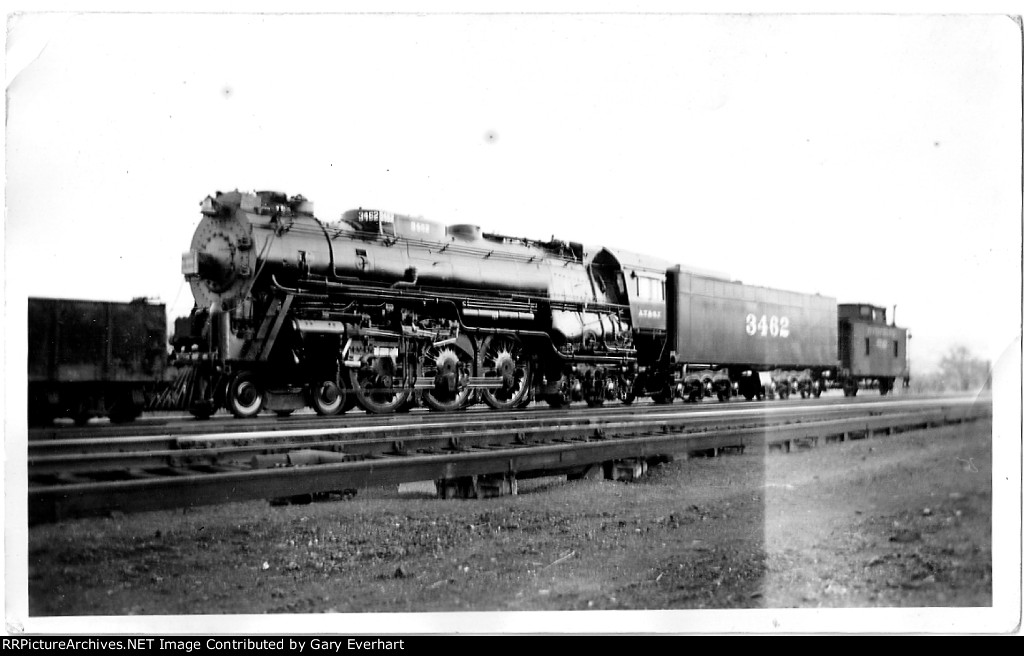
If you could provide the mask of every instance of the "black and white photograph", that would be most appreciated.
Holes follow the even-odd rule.
[[[478,7],[467,3],[159,7],[56,3],[6,12],[4,311],[5,635],[86,634],[636,634],[1009,634],[1021,621],[1022,18],[1010,5],[813,10],[797,5],[678,8],[665,3]]]

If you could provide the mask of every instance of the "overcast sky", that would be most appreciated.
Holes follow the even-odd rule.
[[[334,220],[347,208],[375,207],[507,234],[610,245],[728,274],[746,282],[886,306],[911,333],[911,370],[931,369],[950,344],[962,343],[992,361],[1019,347],[1021,262],[1021,42],[1019,25],[1004,16],[564,15],[233,15],[32,14],[13,17],[8,26],[6,276],[8,301],[34,296],[119,300],[145,295],[166,302],[171,316],[188,313],[193,301],[179,271],[205,196],[221,189],[275,189],[311,198],[321,219]]]

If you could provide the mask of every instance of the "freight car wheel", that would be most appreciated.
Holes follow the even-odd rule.
[[[386,414],[395,412],[404,406],[409,399],[410,391],[399,387],[394,387],[395,375],[387,361],[374,361],[358,369],[349,369],[349,381],[356,403],[368,412],[378,414]]]
[[[345,389],[332,380],[324,380],[311,385],[310,398],[311,404],[318,415],[328,416],[338,414],[344,411],[348,399]]]
[[[486,338],[481,346],[479,367],[480,375],[486,378],[499,378],[502,386],[495,388],[486,388],[481,390],[482,399],[489,406],[495,409],[511,409],[517,407],[528,394],[532,379],[532,370],[528,355],[522,343],[514,337],[506,335],[491,335]]]
[[[249,418],[257,416],[263,406],[264,394],[254,375],[250,372],[242,372],[237,374],[228,385],[226,400],[227,407],[236,418]]]

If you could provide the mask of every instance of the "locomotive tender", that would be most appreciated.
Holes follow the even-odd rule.
[[[199,371],[190,412],[204,418],[223,406],[239,417],[253,416],[266,408],[285,415],[308,404],[325,416],[358,406],[375,413],[403,411],[420,402],[435,410],[457,410],[478,399],[496,409],[521,407],[538,398],[558,408],[580,398],[593,407],[613,398],[628,404],[641,395],[666,404],[679,395],[694,401],[712,393],[724,401],[737,392],[749,399],[766,394],[766,384],[786,396],[791,390],[813,395],[844,377],[878,378],[861,360],[839,362],[837,333],[842,331],[834,298],[749,286],[636,254],[603,247],[590,254],[580,243],[533,240],[483,233],[475,225],[444,226],[433,221],[369,209],[350,210],[332,224],[316,219],[309,200],[276,192],[231,192],[208,196],[182,268],[196,301],[188,334],[175,340],[188,346],[178,355]],[[889,327],[902,340],[902,368],[886,361],[884,394],[905,368],[905,330]],[[850,317],[850,336],[861,336],[860,317]],[[879,340],[876,336],[875,359],[881,358]]]

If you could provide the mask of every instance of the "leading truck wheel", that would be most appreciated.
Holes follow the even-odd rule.
[[[310,396],[311,405],[318,415],[327,416],[338,414],[345,411],[346,399],[347,395],[345,389],[332,380],[324,380],[311,385]]]
[[[228,408],[235,417],[242,418],[256,417],[262,408],[264,400],[263,391],[252,372],[240,372],[231,381],[228,387],[226,400]]]

